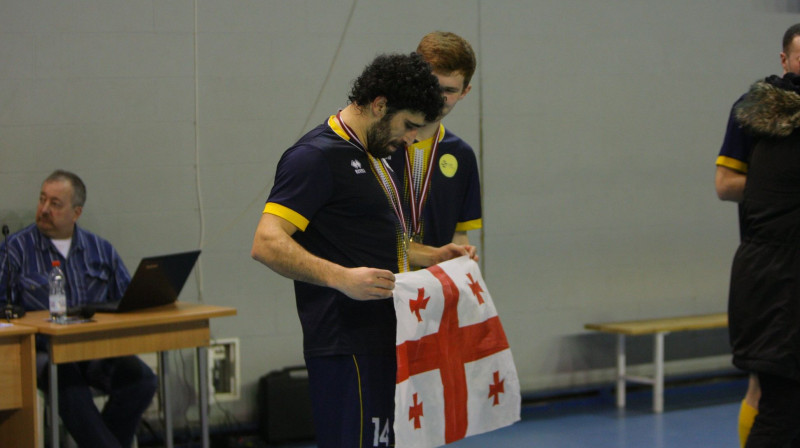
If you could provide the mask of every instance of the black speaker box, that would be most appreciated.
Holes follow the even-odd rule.
[[[303,366],[292,366],[268,373],[259,379],[258,392],[258,423],[259,433],[266,442],[270,443],[305,440],[313,440],[315,436],[313,423],[307,369]]]

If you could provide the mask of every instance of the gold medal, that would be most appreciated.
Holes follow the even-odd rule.
[[[403,252],[400,256],[401,265],[400,267],[401,271],[406,271],[409,269],[408,262],[408,255],[411,243],[411,238],[410,231],[407,227],[399,191],[396,185],[389,166],[385,159],[379,159],[370,154],[352,129],[351,130],[341,118],[341,110],[336,116],[337,121],[349,138],[348,142],[363,151],[370,163],[371,170],[385,193],[389,203],[397,218],[401,229]]]

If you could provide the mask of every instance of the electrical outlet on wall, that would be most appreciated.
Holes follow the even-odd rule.
[[[209,396],[211,400],[218,401],[232,401],[240,398],[240,373],[239,350],[239,338],[228,338],[226,339],[218,339],[212,340],[208,348],[208,370]]]

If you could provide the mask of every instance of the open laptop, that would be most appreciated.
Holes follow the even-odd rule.
[[[121,299],[115,302],[107,302],[93,305],[94,310],[98,312],[123,312],[136,310],[170,304],[175,302],[201,251],[197,250],[188,252],[142,258],[130,282]]]

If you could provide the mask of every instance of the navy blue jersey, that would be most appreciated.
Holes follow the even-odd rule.
[[[738,172],[747,174],[748,169],[748,165],[751,153],[755,144],[753,136],[736,120],[735,113],[736,105],[744,98],[744,94],[734,104],[730,112],[725,135],[719,154],[716,161],[716,165],[723,166]]]
[[[440,139],[436,157],[432,167],[434,171],[431,178],[430,192],[424,205],[421,230],[423,244],[438,247],[452,242],[455,231],[467,231],[482,228],[479,176],[477,162],[473,149],[463,140],[440,125]],[[405,204],[409,203],[409,185],[404,154],[394,154],[389,162],[396,174],[402,174]],[[433,137],[416,143],[407,149],[413,164],[416,154],[424,156],[424,166],[428,166]]]
[[[333,117],[308,133],[284,153],[278,165],[275,180],[264,211],[287,219],[300,229],[293,238],[310,253],[345,267],[370,267],[399,272],[398,244],[402,241],[398,221],[380,183],[374,174],[367,154],[350,142]],[[345,354],[389,354],[394,352],[396,320],[392,300],[356,301],[333,289],[295,280],[296,303],[304,334],[304,352],[306,356]]]

